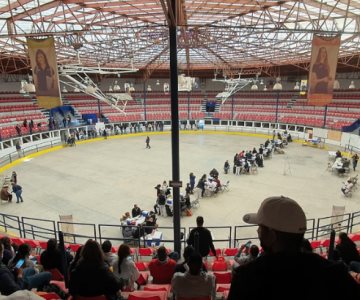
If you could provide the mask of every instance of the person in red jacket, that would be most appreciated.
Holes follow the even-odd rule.
[[[174,273],[175,271],[176,262],[172,259],[170,259],[167,255],[166,248],[162,245],[157,251],[157,258],[151,260],[148,267],[151,275],[153,278],[152,284],[170,284]]]

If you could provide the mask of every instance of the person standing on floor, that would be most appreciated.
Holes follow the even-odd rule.
[[[359,157],[356,152],[352,157],[352,159],[353,171],[355,172],[359,158]]]
[[[24,202],[22,196],[22,187],[20,185],[16,184],[13,181],[12,185],[12,188],[13,194],[14,192],[17,198],[17,202],[15,203],[19,203],[19,200],[21,200],[21,202]]]
[[[146,141],[146,149],[150,149],[151,148],[150,144],[150,140],[149,136],[147,136]]]
[[[16,185],[17,183],[17,173],[14,171],[13,170],[10,181],[15,183]]]
[[[187,241],[187,244],[194,247],[197,252],[203,257],[209,256],[208,255],[210,251],[211,250],[214,256],[217,256],[212,237],[210,232],[207,228],[203,227],[204,221],[203,217],[202,216],[198,216],[196,220],[197,226],[197,227],[192,229],[190,232],[189,237]]]
[[[194,191],[196,177],[193,173],[192,171],[189,175],[189,178],[191,190],[191,194],[193,194],[193,189]]]

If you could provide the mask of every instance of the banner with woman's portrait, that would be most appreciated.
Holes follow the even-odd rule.
[[[323,106],[331,103],[333,95],[333,86],[335,78],[340,44],[340,36],[332,37],[325,37],[314,35],[312,43],[311,61],[310,65],[309,78],[308,103],[317,106]]]
[[[54,40],[53,38],[41,39],[32,39],[28,38],[27,42],[34,83],[37,100],[39,106],[48,109],[62,105],[62,102],[60,96],[60,92],[58,75]]]

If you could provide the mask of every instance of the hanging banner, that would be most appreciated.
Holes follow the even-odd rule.
[[[60,96],[60,92],[58,75],[54,39],[55,38],[39,39],[32,39],[28,38],[27,42],[30,60],[33,76],[38,105],[43,108],[48,109],[63,105]]]
[[[323,106],[331,103],[333,95],[333,88],[336,72],[340,42],[340,36],[332,37],[325,37],[314,35],[312,43],[311,61],[310,65],[309,82],[308,102],[310,105]]]

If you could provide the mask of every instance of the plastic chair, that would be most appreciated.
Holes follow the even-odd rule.
[[[70,250],[74,253],[76,253],[78,249],[83,245],[79,244],[69,244],[69,246]]]
[[[148,257],[152,257],[153,253],[153,249],[151,248],[139,248],[138,251],[138,256],[141,257],[143,256]]]
[[[226,248],[224,249],[223,250],[223,255],[226,256],[235,256],[238,252],[238,248]]]
[[[145,285],[143,290],[146,291],[163,291],[167,292],[167,299],[169,296],[169,294],[171,290],[171,285],[169,284],[149,284]]]
[[[61,297],[55,293],[53,292],[49,293],[45,292],[36,292],[36,294],[42,298],[46,299],[47,300],[61,300]]]
[[[228,267],[227,268],[227,264],[225,260],[215,260],[212,265],[212,271],[226,271]]]
[[[215,272],[213,273],[216,278],[216,283],[219,284],[227,284],[231,283],[231,279],[232,277],[231,272],[227,272],[221,273]]]
[[[140,270],[140,275],[137,281],[138,284],[141,285],[146,285],[148,281],[149,275],[149,273],[141,271]]]
[[[354,242],[356,242],[360,241],[360,234],[358,233],[356,234],[349,235],[350,239]]]
[[[218,249],[215,249],[217,257],[218,256],[222,255],[221,254],[221,249],[217,248]],[[214,257],[214,253],[213,255],[212,251],[209,252],[209,257]]]
[[[136,268],[140,271],[147,271],[148,269],[148,263],[141,261],[137,261],[139,262],[135,262],[135,264]]]
[[[17,245],[18,246],[19,246],[24,243],[24,240],[21,238],[15,237],[11,237],[11,242]]]
[[[61,273],[57,268],[52,268],[54,269],[44,270],[50,272],[51,274],[51,280],[58,281],[64,281],[64,277]]]
[[[320,247],[321,245],[321,241],[315,241],[317,240],[313,241],[310,243],[313,250],[314,250]]]
[[[135,291],[128,294],[128,300],[167,300],[167,295],[168,295],[166,291]]]
[[[231,284],[217,284],[216,287],[216,292],[221,292],[222,294],[222,292],[230,290],[230,288]]]
[[[57,286],[66,294],[68,294],[69,291],[68,290],[65,286],[65,282],[64,281],[60,281],[52,280],[51,279],[50,284],[53,284]]]

